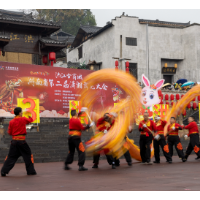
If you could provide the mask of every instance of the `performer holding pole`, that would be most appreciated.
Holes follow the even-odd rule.
[[[198,127],[196,122],[195,122],[193,117],[189,117],[188,120],[189,124],[187,126],[183,126],[184,129],[188,129],[189,130],[189,134],[185,136],[186,140],[189,136],[190,137],[190,141],[187,148],[185,155],[185,156],[186,161],[188,157],[191,153],[193,149],[194,151],[197,155],[197,156],[196,160],[200,158],[200,150],[199,146],[200,148],[199,139],[199,132]]]
[[[112,126],[114,123],[115,122],[114,119],[115,118],[114,115],[108,114],[110,113],[105,113],[104,116],[97,121],[96,130],[95,134],[98,134],[100,132],[104,132],[106,134]],[[115,162],[113,157],[111,156],[113,155],[107,155],[106,151],[104,149],[105,156],[106,154],[107,162],[110,164],[108,165],[112,165],[112,169],[113,169],[117,168],[115,166]],[[93,157],[93,162],[94,164],[92,168],[98,168],[99,161],[100,157],[100,153],[98,151]]]
[[[77,149],[79,158],[78,163],[79,167],[79,171],[84,171],[88,170],[87,168],[83,167],[83,166],[85,162],[85,149],[82,142],[81,141],[81,131],[88,129],[95,124],[93,122],[85,127],[83,127],[79,119],[78,120],[78,115],[76,111],[77,110],[71,110],[71,113],[72,117],[69,121],[69,136],[68,141],[69,149],[69,153],[66,159],[65,164],[65,170],[69,170],[71,169],[68,165],[72,163],[74,158],[75,149]]]
[[[182,161],[183,162],[187,161],[186,160],[184,156],[183,149],[180,139],[178,135],[178,131],[181,130],[182,130],[182,126],[177,123],[176,124],[176,120],[175,117],[171,117],[170,120],[170,126],[169,124],[167,128],[168,130],[168,134],[167,132],[168,138],[168,144],[171,157],[173,156],[173,147],[175,144],[175,148],[180,159],[181,157]]]
[[[26,125],[34,121],[31,117],[27,118],[26,117],[22,117],[22,108],[17,106],[14,110],[15,118],[10,121],[9,124],[8,130],[8,134],[12,136],[12,139],[8,156],[6,158],[3,166],[1,170],[1,176],[6,176],[9,172],[14,166],[18,158],[21,156],[23,157],[26,167],[27,175],[36,175],[36,172],[34,168],[34,164],[33,155],[31,154],[31,150],[26,141],[25,142],[27,132],[26,131]]]
[[[140,122],[139,127],[139,131],[141,132],[140,139],[139,144],[140,142],[140,153],[142,161],[143,164],[147,163],[148,164],[153,164],[150,161],[151,152],[150,147],[154,134],[153,132],[156,132],[156,127],[155,123],[151,120],[149,120],[149,116],[148,112],[145,112],[143,116],[144,118],[144,120]]]
[[[170,153],[169,154],[169,149],[164,136],[164,128],[167,122],[163,120],[162,121],[159,115],[158,115],[156,116],[155,117],[155,122],[157,131],[157,135],[155,136],[154,145],[154,151],[155,159],[154,163],[160,163],[160,152],[159,145],[162,148],[163,152],[164,155],[168,163],[172,163],[172,159]]]

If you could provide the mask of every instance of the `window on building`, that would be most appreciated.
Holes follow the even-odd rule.
[[[137,63],[129,63],[129,70],[130,74],[131,74],[137,79],[138,79],[137,70]]]
[[[78,58],[81,59],[83,54],[82,50],[82,46],[78,48]]]
[[[126,45],[133,46],[137,46],[137,38],[134,38],[126,37]]]

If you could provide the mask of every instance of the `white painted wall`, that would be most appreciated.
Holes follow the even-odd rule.
[[[137,63],[138,67],[138,80],[140,83],[142,73],[147,74],[146,44],[146,25],[140,24],[138,18],[134,17],[121,16],[121,18],[116,18],[116,20],[112,20],[113,26],[92,39],[90,39],[83,44],[83,58],[78,61],[78,52],[77,48],[67,53],[67,60],[73,62],[83,62],[87,63],[91,60],[95,60],[97,62],[102,62],[102,68],[114,68],[114,60],[112,57],[120,57],[120,35],[122,35],[122,57],[131,59],[130,62]],[[183,61],[179,62],[176,75],[174,76],[174,80],[181,78],[186,78],[193,81],[200,81],[199,62],[200,64],[200,26],[195,25],[183,29],[160,27],[154,27],[150,26],[148,27],[149,47],[149,57],[150,79],[151,83],[155,83],[159,79],[163,78],[161,71],[162,67],[161,63],[161,59],[183,59]],[[137,46],[126,46],[126,37],[130,37],[137,38]],[[125,70],[125,60],[122,63],[123,70]]]

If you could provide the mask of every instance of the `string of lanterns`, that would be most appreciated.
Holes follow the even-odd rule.
[[[161,90],[159,90],[158,93],[159,97],[161,100],[160,104],[166,104],[169,106],[173,106],[176,103],[181,99],[179,98],[183,98],[184,95],[182,94],[180,97],[180,94],[169,94],[171,95],[167,94],[163,95]],[[200,96],[197,96],[199,97],[193,99],[187,106],[187,109],[190,110],[190,109],[197,110],[198,106],[200,102]],[[182,114],[185,118],[186,114],[186,109],[185,109]],[[165,100],[165,103],[164,102],[163,100]],[[198,103],[196,101],[197,99]],[[175,101],[176,99],[176,102]]]

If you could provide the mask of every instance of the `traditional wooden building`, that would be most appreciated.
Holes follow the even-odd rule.
[[[58,41],[62,41],[67,43],[67,48],[60,50],[62,51],[57,52],[56,55],[58,61],[63,61],[61,62],[66,63],[67,61],[66,53],[66,49],[71,47],[72,44],[75,38],[76,37],[72,35],[61,30],[60,30],[56,32],[51,35],[51,38]]]
[[[38,64],[42,64],[41,60],[42,56],[46,55],[50,52],[56,52],[58,56],[62,57],[63,56],[67,56],[60,51],[68,46],[66,41],[57,40],[51,37],[52,34],[60,29],[61,27],[60,25],[52,22],[53,21],[38,20],[33,18],[32,13],[28,14],[21,12],[16,12],[4,10],[0,10],[0,50],[1,52],[0,57],[0,61],[15,62],[19,63]]]

